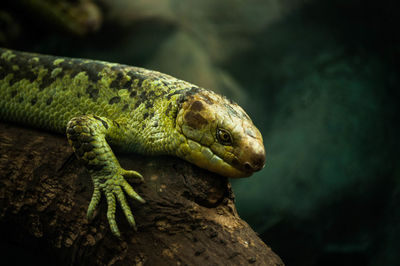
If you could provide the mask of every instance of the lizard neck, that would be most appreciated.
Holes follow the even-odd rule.
[[[176,129],[176,117],[178,113],[182,99],[187,91],[186,89],[174,94],[174,91],[170,92],[171,97],[160,97],[153,101],[151,107],[145,104],[130,114],[130,120],[118,121],[125,125],[126,129],[126,134],[125,138],[126,142],[121,148],[122,150],[138,152],[139,153],[151,155],[162,155],[160,154],[176,155],[176,152],[182,142],[186,141],[183,135]]]

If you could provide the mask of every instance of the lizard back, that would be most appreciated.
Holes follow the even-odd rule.
[[[197,89],[191,84],[158,72],[124,65],[93,60],[65,58],[14,51],[0,48],[0,114],[3,120],[25,124],[65,134],[66,123],[73,117],[84,114],[90,114],[104,116],[114,120],[119,119],[129,121],[132,127],[141,130],[148,126],[150,119],[156,115],[173,116],[172,112],[177,98],[187,91]]]

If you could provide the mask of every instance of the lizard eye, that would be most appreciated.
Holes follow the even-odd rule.
[[[232,138],[229,132],[223,129],[217,129],[217,131],[216,135],[219,142],[224,145],[231,145],[233,141],[232,142]]]

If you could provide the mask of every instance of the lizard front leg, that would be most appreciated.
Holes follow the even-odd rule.
[[[136,230],[136,224],[130,208],[126,200],[123,190],[131,197],[143,203],[145,202],[133,189],[130,185],[124,178],[134,177],[143,181],[143,177],[138,172],[126,170],[122,168],[106,140],[118,139],[123,133],[119,124],[106,118],[93,115],[83,115],[69,120],[66,131],[69,142],[78,158],[86,167],[89,171],[94,185],[94,191],[88,209],[87,216],[90,221],[101,198],[101,191],[106,197],[108,206],[107,215],[112,233],[120,238],[120,233],[115,219],[116,201],[119,202],[130,225]]]

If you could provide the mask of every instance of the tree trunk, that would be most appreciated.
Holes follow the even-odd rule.
[[[97,215],[91,223],[86,220],[86,211],[92,192],[92,184],[88,174],[75,158],[64,136],[51,134],[46,132],[0,123],[0,251],[2,262],[12,260],[13,264],[96,265],[238,265],[246,264],[261,265],[284,265],[280,259],[237,214],[234,203],[234,197],[227,179],[199,168],[173,157],[150,157],[122,154],[117,155],[124,169],[133,169],[139,171],[145,177],[145,184],[134,185],[134,189],[148,202],[143,204],[130,200],[129,202],[138,225],[138,232],[131,229],[119,207],[117,211],[117,220],[122,236],[121,240],[114,237],[109,228],[106,216],[106,206],[104,197],[102,198]]]

